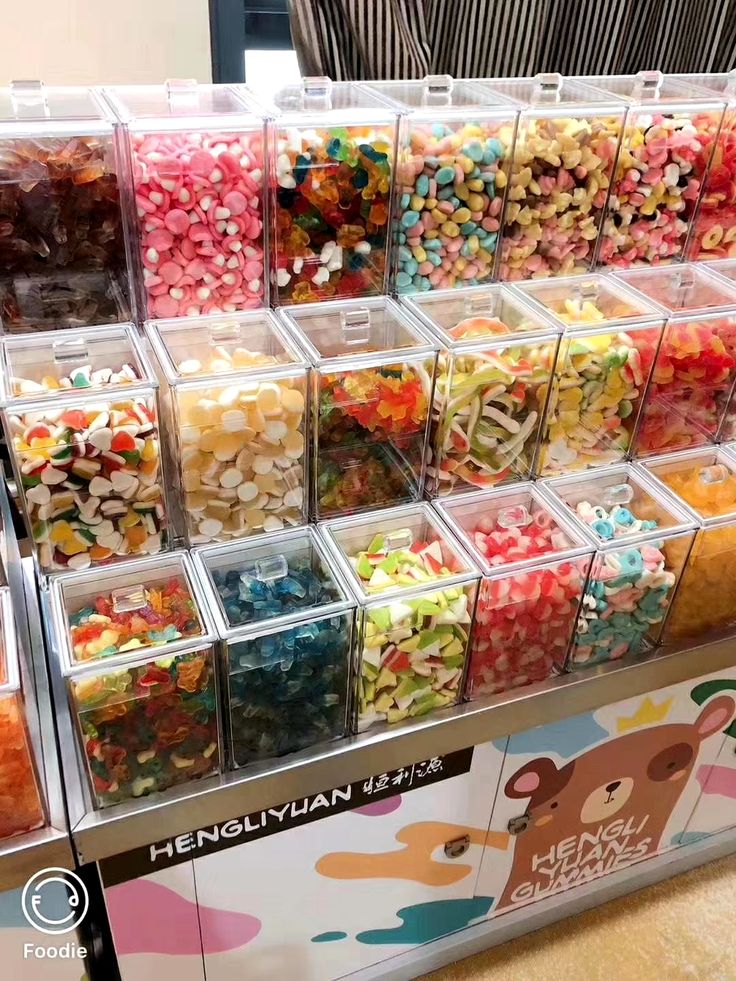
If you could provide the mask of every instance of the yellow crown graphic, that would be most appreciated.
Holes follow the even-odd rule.
[[[620,717],[617,721],[617,731],[621,734],[637,728],[662,722],[667,716],[672,706],[673,698],[669,699],[656,706],[650,698],[646,697],[632,716],[628,717]]]

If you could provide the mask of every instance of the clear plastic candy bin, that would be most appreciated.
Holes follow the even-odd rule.
[[[355,602],[315,528],[311,527],[261,536],[257,541],[208,546],[195,553],[220,640],[227,686],[226,735],[230,763],[237,768],[255,761],[271,759],[343,736],[348,731],[351,664]]]
[[[281,318],[305,352],[311,367],[311,422],[310,445],[312,480],[310,511],[316,519],[417,500],[423,492],[426,450],[437,352],[436,342],[406,311],[389,298],[381,297],[281,309]]]
[[[434,392],[426,490],[433,496],[486,487],[530,477],[559,341],[559,329],[552,325],[547,317],[530,307],[506,286],[492,285],[455,290],[443,290],[401,299],[403,305],[430,329],[440,345]]]
[[[41,570],[81,569],[137,555],[154,554],[166,547],[168,534],[165,485],[161,463],[157,382],[131,324],[4,338],[0,346],[3,424],[23,507]]]
[[[49,585],[52,612],[51,641],[62,664],[95,806],[102,807],[163,790],[221,770],[218,696],[214,650],[214,630],[188,555],[180,551],[152,558],[135,560],[109,568],[54,576]]]
[[[456,80],[445,74],[412,81],[371,81],[362,85],[394,103],[400,114],[395,198],[392,219],[392,240],[391,287],[401,294],[483,283],[493,278],[501,219],[518,118],[518,107],[484,86]]]
[[[397,111],[365,88],[350,82],[333,83],[328,78],[308,78],[280,90],[273,96],[275,120],[271,126],[270,171],[272,240],[271,247],[271,281],[275,303],[290,304],[378,294],[385,292],[390,231],[390,211],[396,143]]]
[[[445,524],[429,504],[421,503],[324,523],[323,528],[327,540],[358,601],[358,625],[356,641],[356,726],[360,732],[382,722],[394,723],[424,715],[457,702],[462,694],[468,645],[476,597],[479,573]]]
[[[225,85],[198,85],[192,81],[169,81],[163,85],[141,85],[106,88],[105,93],[123,123],[131,165],[134,197],[129,209],[129,239],[139,285],[140,317],[166,318],[236,312],[262,306],[266,298],[264,209],[265,187],[265,120],[246,100],[244,90]]]
[[[0,90],[0,324],[4,333],[26,333],[31,331],[125,321],[131,318],[130,282],[126,257],[122,200],[125,193],[125,159],[118,137],[115,117],[95,91],[84,87],[45,87],[38,81],[17,81]]]
[[[194,545],[243,537],[305,523],[307,503],[307,468],[305,438],[307,426],[308,365],[270,310],[238,315],[148,322],[146,332],[156,354],[162,380],[163,402],[172,453],[171,473],[176,473],[177,496],[187,542]]]
[[[512,487],[451,497],[434,504],[483,571],[470,642],[470,657],[466,685],[466,697],[472,699],[541,681],[563,670],[575,628],[594,549],[584,535],[529,482]]]
[[[639,655],[658,643],[692,544],[695,524],[694,519],[637,466],[624,464],[580,474],[546,480],[541,486],[553,504],[560,505],[596,548],[568,661],[572,669],[591,666],[627,655]]]
[[[541,428],[540,446],[535,468],[537,475],[550,476],[618,462],[626,458],[633,443],[639,416],[660,342],[665,318],[662,310],[650,303],[641,295],[602,275],[589,274],[550,282],[517,284],[517,291],[564,332],[560,344],[544,421]]]

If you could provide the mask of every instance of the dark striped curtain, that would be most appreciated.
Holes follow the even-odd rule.
[[[428,74],[448,74],[458,77],[492,77],[534,75],[538,72],[558,71],[564,74],[626,74],[645,69],[679,72],[728,71],[736,62],[736,0],[289,0],[292,36],[303,75],[326,75],[336,80],[421,78]]]

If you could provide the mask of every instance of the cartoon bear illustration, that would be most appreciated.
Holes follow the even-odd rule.
[[[659,849],[665,827],[696,763],[701,742],[727,727],[736,715],[736,700],[723,694],[706,703],[694,724],[672,723],[636,730],[596,746],[559,768],[552,759],[540,757],[525,764],[505,783],[506,798],[528,801],[525,813],[509,823],[509,830],[517,835],[511,873],[495,910],[539,899],[654,854]]]

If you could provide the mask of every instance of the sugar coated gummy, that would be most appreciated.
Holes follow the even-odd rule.
[[[726,111],[720,131],[712,114],[706,113],[695,118],[695,124],[702,136],[703,147],[699,169],[705,170],[710,160],[697,216],[695,220],[687,256],[692,259],[715,259],[736,257],[736,112],[730,107]]]
[[[44,820],[26,729],[22,702],[19,694],[11,693],[0,697],[0,839],[27,832],[41,826]]]
[[[437,581],[438,588],[413,599],[393,598],[382,605],[366,607],[362,640],[360,676],[358,681],[359,729],[364,730],[381,721],[395,723],[409,717],[416,717],[456,702],[460,694],[472,608],[472,601],[463,585],[442,589],[441,580],[453,574],[445,561],[439,541],[416,541],[409,548],[391,549],[385,535],[377,534],[367,549],[349,557],[351,564],[368,594],[374,596],[397,586],[421,586]]]

